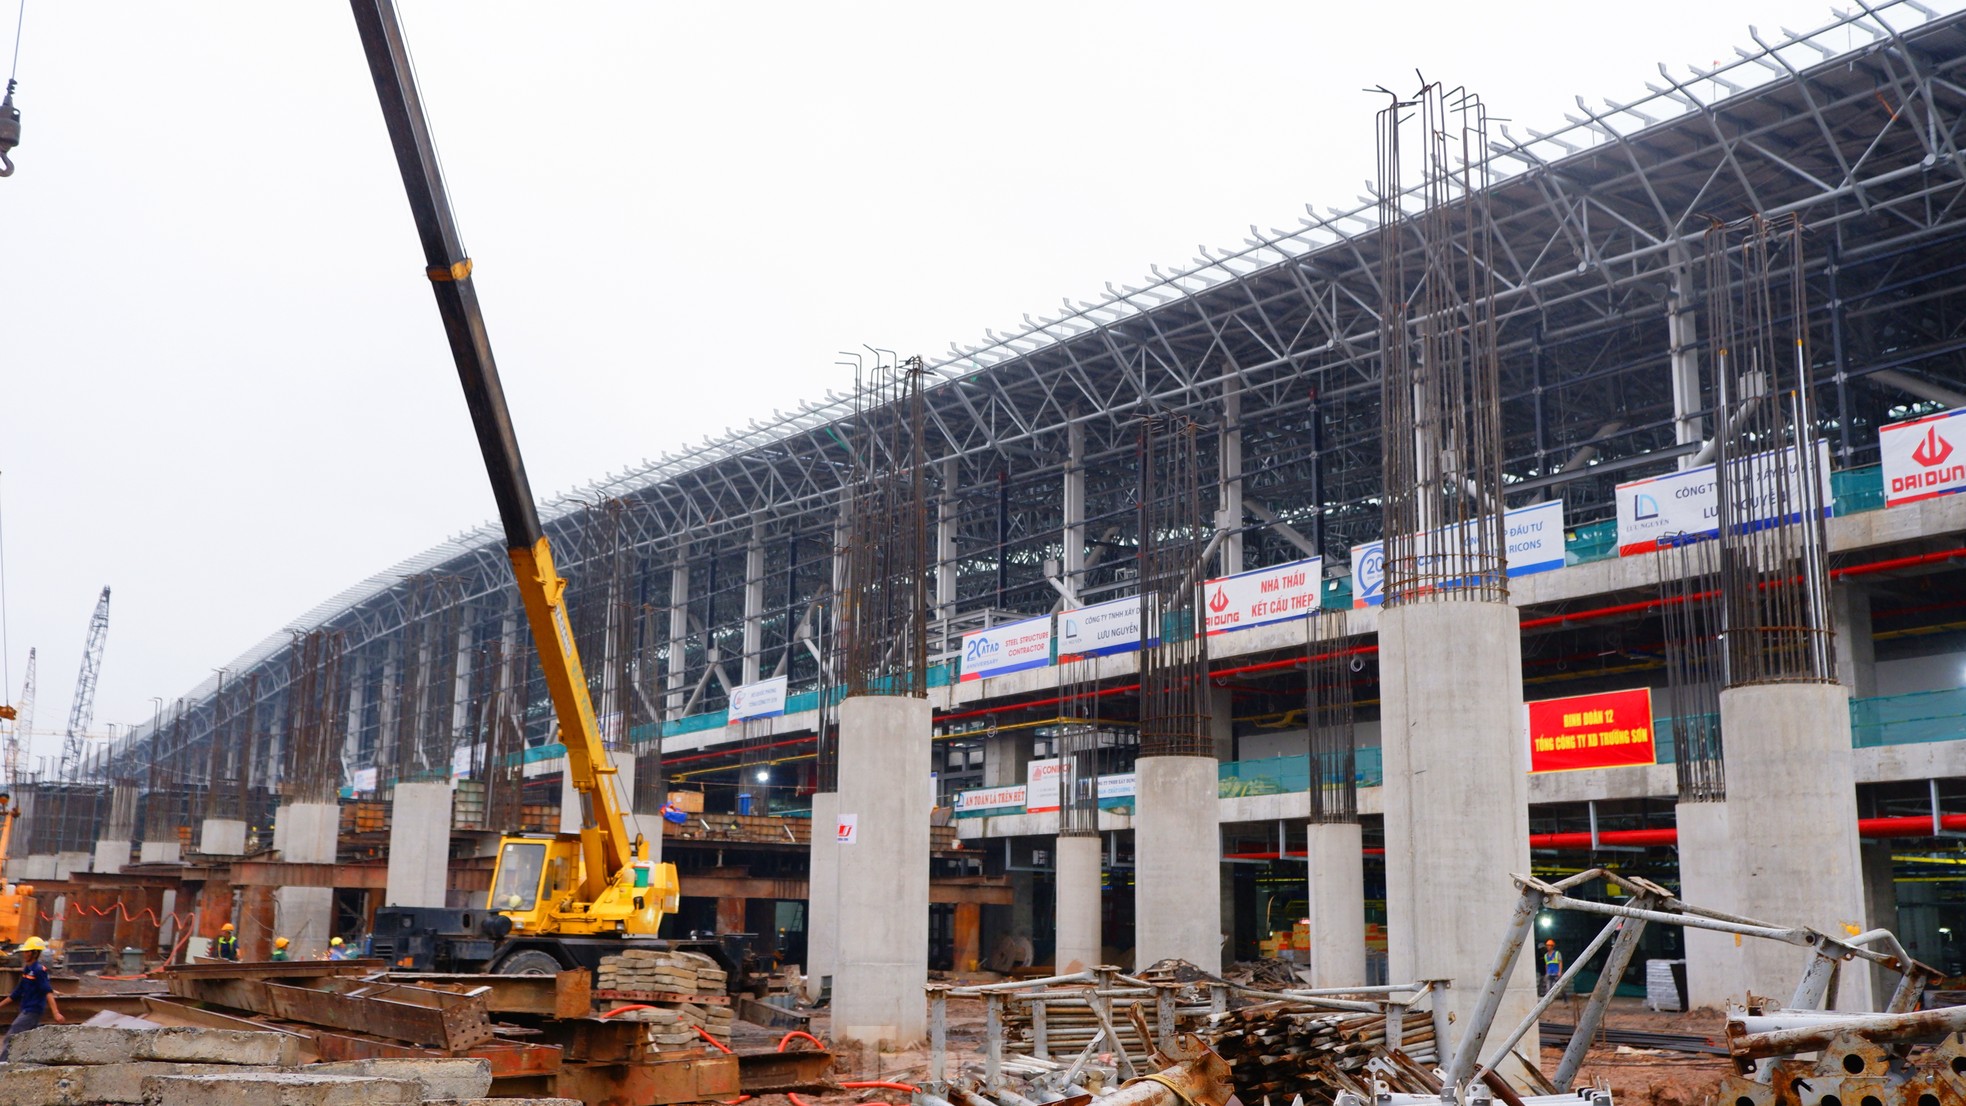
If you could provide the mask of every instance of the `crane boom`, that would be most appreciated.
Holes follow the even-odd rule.
[[[77,778],[82,766],[84,736],[93,716],[94,702],[108,626],[111,588],[104,585],[92,615],[75,688],[67,729],[65,733],[60,763],[60,777],[69,780]]]
[[[557,573],[528,482],[472,278],[472,263],[460,240],[393,0],[350,0],[422,246],[429,276],[491,484],[518,588],[565,747],[568,778],[578,793],[582,809],[580,900],[592,903],[633,861],[614,784],[616,771],[602,742],[570,626],[564,596],[566,581]]]

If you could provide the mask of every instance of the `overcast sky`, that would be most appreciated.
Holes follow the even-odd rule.
[[[541,498],[847,382],[835,351],[867,343],[933,357],[1058,306],[1246,236],[1249,226],[1293,225],[1304,204],[1351,206],[1373,169],[1371,85],[1413,86],[1414,72],[1473,87],[1513,126],[1558,127],[1575,97],[1631,99],[1662,62],[1710,64],[1749,42],[1747,27],[1813,29],[1831,15],[1819,0],[1705,0],[1664,4],[1506,3],[557,3],[403,0],[405,22],[535,490]],[[330,595],[491,516],[493,508],[351,17],[337,0],[166,3],[27,0],[17,99],[25,124],[14,177],[0,181],[0,464],[8,618],[4,701],[17,696],[29,646],[40,649],[35,754],[56,753],[96,592],[115,588],[93,734],[151,717],[150,696],[174,697]],[[10,46],[15,0],[0,0],[0,47]]]

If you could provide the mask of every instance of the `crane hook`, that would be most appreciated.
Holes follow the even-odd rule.
[[[19,144],[21,132],[20,111],[14,106],[13,95],[17,81],[9,79],[4,97],[0,99],[0,178],[11,176],[14,171],[14,166],[7,154]]]

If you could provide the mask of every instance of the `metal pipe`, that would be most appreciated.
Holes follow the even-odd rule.
[[[1452,1054],[1452,1059],[1445,1073],[1445,1081],[1450,1089],[1465,1087],[1474,1072],[1479,1053],[1503,998],[1524,944],[1532,931],[1535,918],[1549,896],[1538,887],[1525,887],[1520,897],[1503,943],[1469,1018],[1468,1025]]]
[[[1619,932],[1600,974],[1590,999],[1578,1018],[1570,1040],[1551,1081],[1559,1091],[1569,1091],[1584,1060],[1597,1029],[1648,924],[1645,919],[1616,919],[1612,924],[1619,927]],[[1651,906],[1651,896],[1643,896],[1640,900]]]
[[[1494,1065],[1501,1057],[1507,1055],[1539,1021],[1542,1014],[1562,996],[1585,966],[1620,930],[1625,920],[1614,918],[1606,924],[1581,953],[1575,957],[1558,979],[1550,985],[1532,1009],[1516,1027],[1483,1067],[1481,1073],[1484,1077],[1491,1073]]]
[[[1804,1026],[1758,1033],[1737,1032],[1738,1021],[1730,1021],[1728,1027],[1730,1056],[1737,1062],[1821,1050],[1837,1037],[1846,1035],[1877,1044],[1912,1042],[1938,1039],[1949,1034],[1966,1031],[1966,1005],[1900,1014],[1882,1014],[1823,1020]]]

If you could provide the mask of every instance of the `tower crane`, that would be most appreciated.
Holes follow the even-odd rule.
[[[71,780],[78,776],[81,768],[85,732],[93,716],[94,701],[108,625],[111,588],[104,585],[91,619],[63,744],[59,772],[61,778]]]
[[[21,784],[25,767],[27,744],[31,742],[36,684],[37,652],[31,647],[28,654],[22,692],[13,708],[15,715],[4,747],[4,766],[8,787],[17,787]]]

